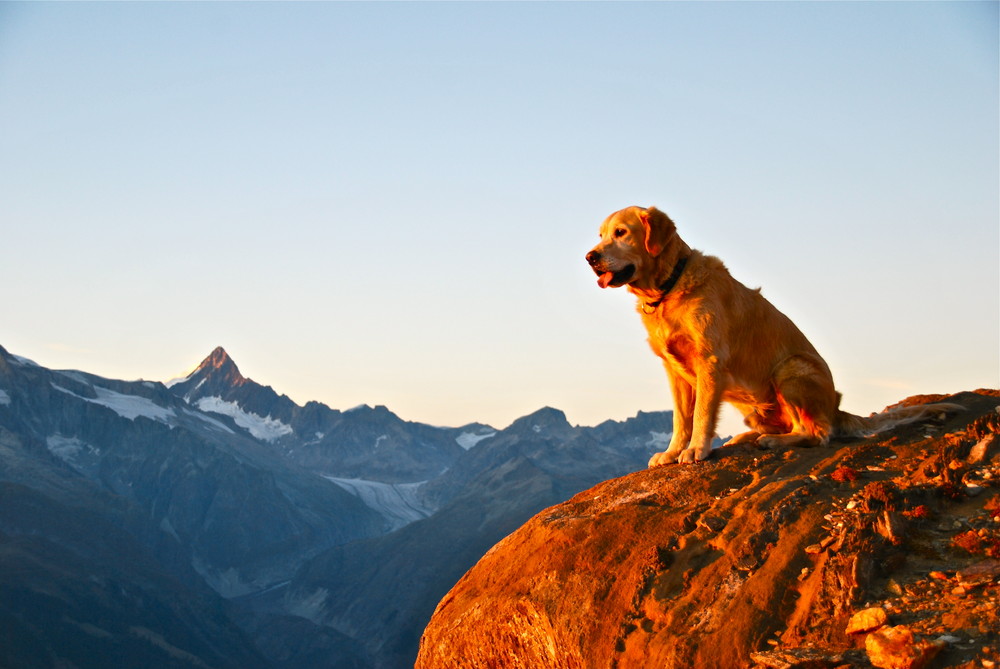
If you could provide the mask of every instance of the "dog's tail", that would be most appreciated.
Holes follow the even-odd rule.
[[[893,407],[868,417],[863,417],[848,413],[838,409],[834,421],[834,435],[838,437],[869,437],[905,424],[941,420],[964,410],[963,406],[952,403],[932,403],[919,405]]]

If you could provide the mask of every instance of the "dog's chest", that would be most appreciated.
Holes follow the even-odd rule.
[[[643,320],[649,336],[648,341],[654,353],[666,362],[672,371],[686,377],[693,377],[695,373],[695,362],[698,356],[698,349],[694,338],[685,329],[681,323],[654,313],[650,315],[643,314]]]

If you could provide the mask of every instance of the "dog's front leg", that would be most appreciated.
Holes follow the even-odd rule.
[[[695,406],[695,390],[687,381],[672,372],[667,365],[668,376],[670,383],[674,406],[673,419],[673,430],[670,443],[666,451],[655,453],[649,461],[648,466],[653,467],[675,463],[688,448],[691,439]]]
[[[699,371],[696,384],[693,426],[690,446],[679,455],[678,462],[687,463],[704,460],[709,456],[716,430],[721,401],[723,386],[715,361],[711,360],[709,365]]]

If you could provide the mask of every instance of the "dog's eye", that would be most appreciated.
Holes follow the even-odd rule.
[[[614,236],[617,238],[623,237],[627,233],[627,229],[623,228],[619,228],[614,231]]]

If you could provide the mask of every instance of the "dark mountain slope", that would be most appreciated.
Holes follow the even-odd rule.
[[[443,428],[404,421],[383,406],[338,411],[312,401],[303,407],[244,376],[223,349],[217,349],[187,378],[169,387],[149,381],[120,381],[71,370],[49,370],[0,350],[0,666],[98,666],[104,660],[123,666],[174,667],[190,666],[363,669],[412,665],[420,632],[442,594],[492,546],[538,511],[606,478],[639,469],[667,436],[670,414],[642,414],[628,421],[587,428],[570,426],[561,412],[544,408],[499,432],[483,424]]]
[[[288,611],[311,619],[363,641],[374,668],[408,667],[414,660],[419,636],[437,601],[468,568],[497,542],[539,511],[605,479],[642,467],[652,451],[650,426],[669,424],[669,414],[646,414],[619,425],[616,432],[605,426],[599,434],[617,434],[625,448],[617,448],[594,438],[595,429],[570,426],[562,412],[547,408],[523,418],[468,451],[451,470],[427,486],[443,505],[436,514],[388,535],[335,548],[310,561],[294,578],[281,605]]]
[[[223,603],[183,561],[183,551],[171,538],[143,523],[144,512],[128,500],[107,493],[70,472],[60,476],[58,462],[41,477],[46,491],[4,479],[0,484],[0,667],[40,667],[67,666],[103,668],[111,661],[120,666],[177,667],[264,667],[268,663],[245,634],[225,615]],[[22,458],[23,444],[8,431],[0,427],[0,459],[5,463]],[[40,469],[30,467],[4,468],[2,478],[23,478]]]

